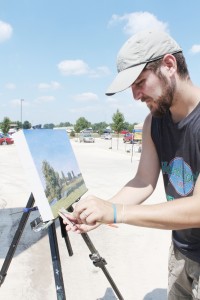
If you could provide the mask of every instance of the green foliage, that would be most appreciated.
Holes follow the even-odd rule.
[[[129,132],[133,132],[134,126],[138,124],[139,123],[132,123],[134,124],[129,124],[128,128],[127,128]]]
[[[46,129],[52,129],[56,126],[52,123],[48,123],[50,124],[44,124],[43,128]]]
[[[46,186],[45,193],[48,199],[51,200],[55,198],[59,199],[61,198],[62,184],[62,180],[59,176],[58,172],[55,172],[54,170],[47,161],[43,161],[42,165],[42,169],[44,177],[46,182]]]
[[[91,123],[84,118],[85,117],[80,117],[76,122],[75,126],[74,127],[75,131],[78,133],[83,130],[87,128],[91,127]]]
[[[23,129],[30,129],[32,126],[30,122],[28,121],[24,121],[23,125]]]
[[[119,135],[120,131],[122,131],[124,129],[125,123],[124,115],[122,113],[121,114],[117,108],[117,110],[115,114],[114,113],[112,118],[113,122],[112,127],[114,131],[116,131]]]
[[[4,134],[7,134],[10,128],[11,121],[10,120],[8,117],[4,117],[3,122],[1,124],[1,129]]]
[[[69,127],[74,125],[69,122],[59,122],[61,123],[56,126],[57,127]]]
[[[103,132],[106,128],[107,126],[108,128],[108,124],[105,122],[98,122],[100,123],[96,123],[92,125],[92,127],[94,132],[98,132],[100,134],[104,133]]]
[[[128,130],[130,124],[129,123],[125,121],[124,124],[123,130],[124,128],[124,130]]]
[[[19,121],[15,122],[11,122],[17,125],[17,129],[21,129],[22,127],[22,123]]]
[[[70,137],[75,137],[75,131],[72,130],[70,133]]]

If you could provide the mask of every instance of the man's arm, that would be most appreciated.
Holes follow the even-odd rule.
[[[124,222],[131,225],[163,229],[177,230],[189,228],[200,228],[200,175],[196,182],[194,191],[192,196],[177,199],[164,203],[152,205],[126,205],[124,213]]]
[[[157,204],[148,205],[122,204],[116,204],[116,221],[136,226],[170,230],[177,230],[191,228],[200,228],[200,175],[196,182],[193,194],[192,196],[177,199],[168,202]],[[98,222],[105,223],[111,223],[114,219],[114,211],[113,204],[90,195],[86,200],[81,203],[75,210],[76,217],[83,223],[90,225],[94,225]]]
[[[139,164],[138,169],[134,178],[127,183],[118,193],[109,200],[109,202],[117,203],[132,204],[139,204],[145,201],[152,193],[155,189],[160,172],[160,167],[156,150],[153,142],[151,136],[151,115],[149,114],[146,119],[143,126],[142,151]]]

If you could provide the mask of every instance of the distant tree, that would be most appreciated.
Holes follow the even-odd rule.
[[[74,125],[69,122],[59,122],[61,123],[56,126],[59,127],[69,127]]]
[[[56,127],[64,127],[65,126],[63,122],[59,123],[61,124],[56,125]]]
[[[31,127],[34,129],[41,129],[42,128],[42,124],[38,124]]]
[[[72,130],[70,133],[70,137],[75,137],[75,131]]]
[[[123,130],[124,128],[124,130],[128,130],[130,124],[129,123],[125,121],[124,124]]]
[[[17,122],[12,122],[15,123],[17,125],[17,129],[23,128],[22,127],[22,123],[19,121],[15,121]]]
[[[52,123],[48,124],[44,124],[43,127],[45,129],[52,129],[56,126]]]
[[[3,122],[1,124],[1,129],[4,134],[7,134],[10,128],[11,121],[10,120],[8,117],[4,117]]]
[[[129,132],[133,132],[134,126],[138,124],[139,123],[132,123],[134,124],[129,124],[128,128]]]
[[[117,150],[118,148],[119,138],[119,134],[124,128],[124,115],[117,109],[116,113],[114,115],[113,113],[112,120],[113,120],[112,129],[117,132],[118,136],[117,143]]]
[[[80,117],[76,122],[76,124],[74,126],[75,131],[78,133],[82,130],[87,128],[91,127],[91,123],[84,118],[85,117]]]
[[[98,123],[92,124],[93,131],[95,131],[99,133],[100,134],[102,134],[104,130],[105,130],[108,125],[106,122],[100,122]]]
[[[24,121],[23,125],[23,129],[30,129],[32,125],[31,124],[29,121]]]

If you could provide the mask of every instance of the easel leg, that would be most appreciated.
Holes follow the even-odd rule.
[[[73,252],[71,244],[68,233],[65,228],[65,226],[62,219],[63,218],[59,218],[60,226],[61,230],[61,234],[65,241],[67,248],[69,256],[72,256],[73,254]]]
[[[87,233],[82,233],[81,235],[86,244],[91,252],[90,256],[89,254],[91,260],[92,260],[94,265],[97,267],[101,268],[104,274],[108,280],[117,296],[119,300],[124,300],[124,299],[116,285],[109,273],[105,266],[107,263],[104,258],[102,258],[94,246],[90,238]],[[68,209],[69,212],[73,212],[73,206],[70,206]],[[63,224],[62,220],[61,223],[62,224]]]
[[[12,241],[11,245],[9,249],[2,267],[0,273],[0,286],[2,285],[4,281],[7,274],[7,272],[13,257],[15,253],[16,249],[21,237],[26,224],[30,214],[30,212],[26,213],[23,213],[19,224],[16,232]],[[35,201],[33,195],[31,194],[27,203],[27,204],[26,208],[30,208],[33,207]]]
[[[90,250],[91,251],[90,258],[93,262],[93,263],[96,267],[100,267],[111,285],[117,296],[119,300],[124,300],[124,299],[116,285],[109,273],[105,266],[107,264],[104,258],[101,257],[91,241],[87,233],[82,233],[81,235],[84,240],[86,244]]]
[[[52,260],[54,275],[56,289],[57,295],[57,299],[60,300],[64,300],[66,299],[65,294],[64,283],[63,279],[62,272],[60,257],[59,252],[57,239],[56,232],[55,223],[52,223],[48,228],[49,239],[51,252]]]

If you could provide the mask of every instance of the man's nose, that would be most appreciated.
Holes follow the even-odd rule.
[[[131,89],[132,89],[133,98],[136,100],[140,100],[142,98],[142,94],[140,89],[133,85],[132,85]]]

